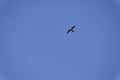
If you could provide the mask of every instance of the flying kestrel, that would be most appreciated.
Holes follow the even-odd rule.
[[[67,34],[70,32],[74,32],[74,30],[73,30],[76,26],[75,25],[71,27],[67,32]]]

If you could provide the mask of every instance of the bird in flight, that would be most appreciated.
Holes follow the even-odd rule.
[[[71,27],[67,32],[67,34],[70,32],[74,32],[74,28],[77,27],[75,25]]]

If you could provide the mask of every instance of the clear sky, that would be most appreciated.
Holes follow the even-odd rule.
[[[60,0],[1,0],[0,15],[0,73],[0,80],[115,80],[119,80],[120,66],[120,10],[118,0]],[[75,32],[73,33],[66,34],[66,32],[72,25],[76,25]]]

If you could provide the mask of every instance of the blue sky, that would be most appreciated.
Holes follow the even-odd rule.
[[[1,6],[0,11],[1,9],[0,18],[1,24],[0,31],[1,41],[0,52],[0,58],[1,62],[0,73],[1,80],[115,80],[119,73],[120,69],[119,70],[120,64],[120,36],[119,37],[120,31],[120,9],[118,5],[115,0],[58,0],[60,1],[52,0],[13,0],[7,1],[2,0]],[[66,32],[72,25],[76,25],[75,31],[74,33],[66,34]]]

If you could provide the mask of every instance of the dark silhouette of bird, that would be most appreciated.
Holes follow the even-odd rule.
[[[74,32],[74,28],[77,27],[75,25],[71,27],[67,32],[67,34],[70,32]]]

